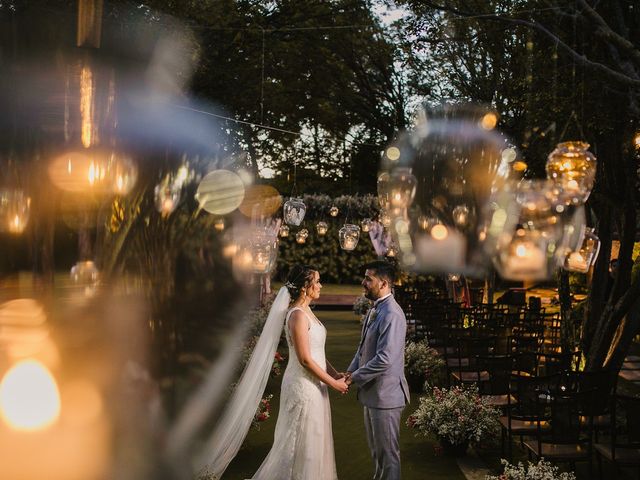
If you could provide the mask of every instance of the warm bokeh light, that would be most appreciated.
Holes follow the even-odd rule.
[[[389,160],[396,161],[400,158],[400,150],[396,147],[389,147],[386,152],[387,157]]]
[[[640,132],[637,132],[634,138],[634,144],[637,149],[640,149]]]
[[[56,422],[60,415],[61,406],[59,389],[50,371],[41,363],[34,360],[24,360],[16,364],[5,374],[0,385],[0,415],[8,426],[16,430],[23,430],[27,431],[44,429]]]
[[[492,112],[486,114],[482,117],[481,124],[482,128],[486,130],[492,130],[497,124],[498,118],[496,114]]]
[[[274,187],[267,185],[252,185],[246,188],[245,195],[243,200],[239,207],[240,212],[245,216],[249,218],[270,216],[277,212],[282,204],[282,197]]]
[[[244,181],[234,172],[227,170],[214,170],[206,175],[201,181],[198,187],[195,197],[200,204],[200,208],[212,214],[223,215],[230,213],[238,208],[244,199],[245,193]]]
[[[525,162],[519,161],[517,161],[513,163],[513,170],[517,172],[522,172],[526,170],[527,169],[527,165]]]
[[[431,236],[436,240],[442,240],[446,239],[448,235],[448,231],[447,227],[441,224],[439,224],[432,227],[431,232]]]

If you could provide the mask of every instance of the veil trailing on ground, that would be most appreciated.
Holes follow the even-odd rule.
[[[220,478],[240,448],[247,434],[264,391],[273,363],[275,353],[281,334],[286,314],[290,301],[290,295],[286,287],[281,287],[273,303],[258,341],[231,397],[213,432],[202,451],[204,452],[196,461],[196,469],[199,473],[198,478],[215,479]]]

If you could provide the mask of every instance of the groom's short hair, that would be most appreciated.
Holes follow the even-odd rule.
[[[396,279],[396,269],[394,265],[385,261],[379,260],[368,263],[364,266],[365,270],[370,270],[374,271],[375,275],[380,278],[387,280],[389,284],[393,285]]]

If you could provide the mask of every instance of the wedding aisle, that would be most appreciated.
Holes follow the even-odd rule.
[[[365,437],[362,415],[362,408],[356,399],[355,390],[344,397],[332,391],[331,398],[333,428],[337,467],[339,478],[353,480],[367,480],[373,477],[372,465]],[[413,431],[409,430],[404,424],[406,418],[415,407],[417,400],[412,397],[412,404],[407,406],[404,412],[401,430],[401,450],[403,474],[403,480],[422,479],[442,479],[461,480],[465,478],[454,459],[437,455],[434,449],[434,442],[421,438],[416,438]],[[281,376],[270,380],[267,391],[274,394],[272,402],[272,418],[262,424],[259,431],[251,430],[241,450],[224,475],[225,480],[238,480],[249,478],[257,469],[269,450],[272,442],[279,400],[279,387]],[[344,370],[351,360],[359,341],[360,325],[355,315],[349,311],[316,311],[317,315],[327,328],[328,334],[326,349],[327,357],[338,370]]]

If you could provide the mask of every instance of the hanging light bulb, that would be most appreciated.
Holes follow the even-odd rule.
[[[331,207],[329,211],[330,216],[335,217],[339,214],[339,209],[335,205]]]
[[[289,226],[285,224],[282,224],[279,231],[279,234],[281,238],[286,238],[289,236],[290,230]]]
[[[391,208],[408,208],[411,204],[415,196],[417,180],[411,172],[411,169],[406,167],[400,167],[395,169],[394,169],[390,176],[387,184],[383,187],[388,193],[388,198]]]
[[[319,221],[316,226],[316,230],[319,236],[324,236],[327,232],[328,228],[328,224],[326,222],[322,221]]]
[[[588,227],[584,227],[584,238],[579,249],[568,254],[565,261],[564,268],[569,271],[582,273],[586,273],[589,271],[590,267],[594,265],[599,253],[601,242],[595,233],[593,228]]]
[[[285,202],[283,209],[283,216],[284,220],[287,224],[295,226],[299,226],[303,220],[306,212],[306,206],[301,198],[291,198]]]
[[[595,178],[597,161],[595,156],[588,151],[589,143],[574,141],[561,143],[549,154],[546,165],[547,177],[558,185],[566,195],[566,203],[581,205],[587,200],[593,187]]]
[[[370,218],[364,218],[361,222],[361,230],[366,233],[369,232],[371,226],[371,222],[372,222]]]
[[[342,250],[351,251],[355,249],[358,243],[360,234],[360,230],[358,226],[353,224],[345,224],[339,231],[339,239]]]

